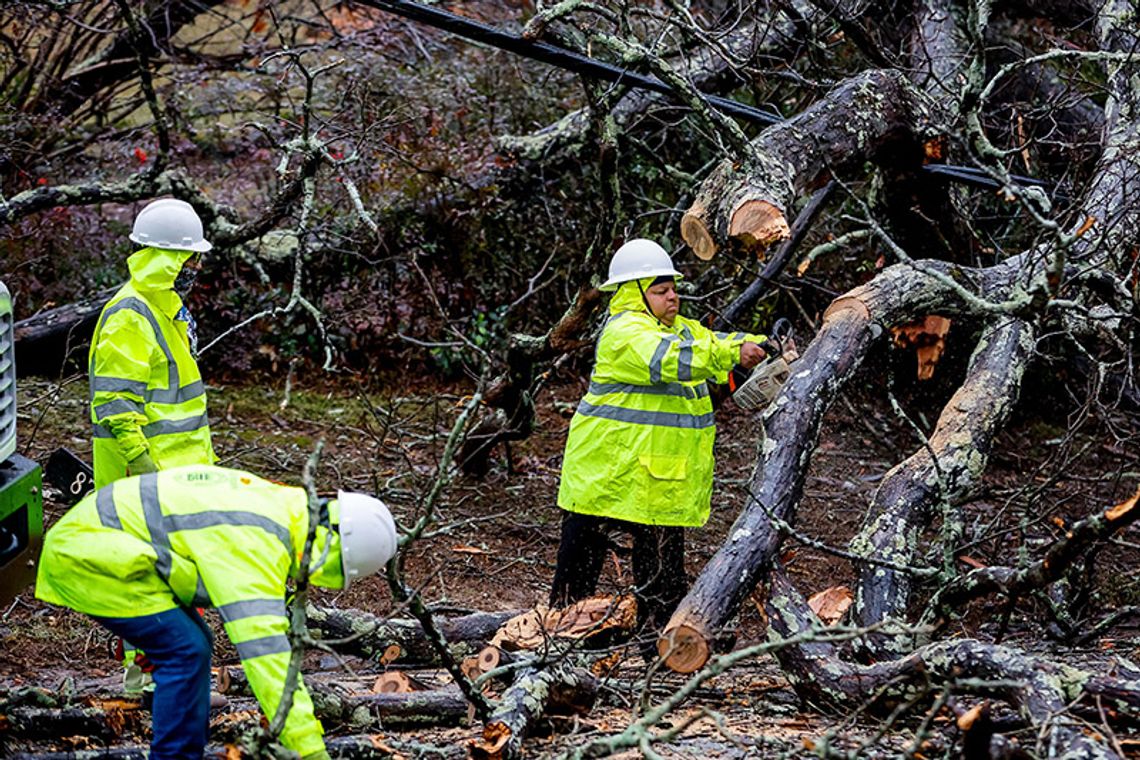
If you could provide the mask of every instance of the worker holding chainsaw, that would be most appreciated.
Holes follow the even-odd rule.
[[[181,299],[192,285],[197,272],[199,256],[213,247],[204,239],[202,222],[192,207],[184,201],[168,198],[151,202],[136,217],[130,239],[143,247],[128,258],[129,280],[104,306],[92,339],[89,358],[91,420],[94,425],[93,456],[94,484],[96,489],[129,474],[135,475],[186,464],[209,464],[215,461],[206,409],[206,393],[195,358],[197,341],[195,322]]]
[[[129,281],[118,290],[103,309],[92,338],[89,358],[90,415],[94,428],[92,451],[94,488],[99,488],[121,478],[186,464],[211,464],[215,461],[207,415],[205,390],[195,358],[197,338],[194,320],[182,300],[194,282],[201,254],[213,248],[204,237],[202,222],[189,203],[167,197],[151,202],[136,216],[130,239],[143,247],[128,258]],[[124,664],[124,688],[129,695],[153,688],[148,674],[150,665],[134,644],[118,640],[116,655]]]
[[[613,530],[633,534],[632,562],[643,656],[653,658],[656,635],[688,589],[684,566],[684,527],[703,525],[709,518],[713,475],[714,412],[706,381],[724,383],[735,366],[754,367],[764,358],[763,335],[716,333],[681,315],[674,281],[680,277],[665,249],[648,239],[625,242],[613,255],[602,290],[613,291],[608,318],[597,344],[595,364],[588,389],[570,424],[557,503],[565,511],[550,604],[561,607],[594,593]]]
[[[272,719],[281,701],[292,652],[286,602],[287,582],[298,579],[306,540],[312,534],[307,580],[321,587],[342,588],[383,568],[398,549],[394,520],[382,501],[364,494],[343,492],[319,505],[313,530],[307,490],[274,483],[240,471],[205,465],[193,465],[121,479],[90,494],[69,510],[46,534],[35,589],[37,598],[85,613],[117,635],[141,645],[155,666],[150,759],[201,758],[207,743],[212,635],[195,607],[216,606],[242,662],[248,681],[266,716]],[[279,741],[286,747],[311,760],[329,758],[311,700],[300,679]]]

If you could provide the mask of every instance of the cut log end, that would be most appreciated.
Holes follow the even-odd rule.
[[[681,222],[681,235],[684,240],[692,249],[697,257],[705,261],[710,260],[714,257],[717,251],[717,246],[705,222],[706,210],[698,204],[694,204],[683,216]]]
[[[480,668],[479,657],[468,657],[463,659],[460,665],[460,669],[465,677],[472,681],[476,680],[483,672]]]
[[[771,245],[790,238],[790,228],[782,210],[770,202],[761,200],[744,201],[733,213],[729,226],[729,236],[739,242],[744,249],[755,252],[760,258]]]
[[[675,672],[685,674],[694,672],[702,667],[708,661],[710,654],[710,640],[704,633],[688,625],[682,624],[667,629],[657,645],[658,653],[664,660],[666,665]]]
[[[499,666],[502,657],[501,650],[493,646],[489,646],[480,651],[477,657],[479,670],[483,673],[489,672]]]
[[[379,675],[372,688],[373,693],[381,694],[410,693],[422,690],[421,685],[404,673],[393,671]]]

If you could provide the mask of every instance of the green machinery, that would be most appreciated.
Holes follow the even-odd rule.
[[[23,591],[34,581],[43,532],[42,474],[38,465],[15,452],[17,416],[14,326],[11,297],[6,287],[0,282],[0,603],[4,603]]]

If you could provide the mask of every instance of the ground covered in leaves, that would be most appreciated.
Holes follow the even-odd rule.
[[[417,519],[423,497],[437,476],[444,440],[465,401],[466,387],[425,387],[422,382],[379,388],[365,377],[315,375],[214,384],[210,390],[211,417],[221,463],[298,484],[302,467],[319,439],[326,442],[318,483],[322,487],[379,491],[405,525]],[[490,474],[482,482],[457,476],[446,489],[436,527],[415,546],[407,564],[410,579],[440,613],[529,609],[546,601],[558,540],[557,483],[567,425],[585,381],[568,371],[538,399],[539,428],[530,438],[496,454]],[[1134,491],[1140,469],[1134,444],[1114,442],[1090,419],[1073,420],[1060,404],[1018,415],[1000,443],[981,491],[966,508],[970,522],[993,525],[987,539],[960,551],[963,567],[989,563],[1021,541],[1030,550],[1054,538],[1071,522]],[[822,756],[832,748],[867,756],[893,756],[908,750],[935,757],[953,751],[953,717],[938,717],[930,744],[912,748],[914,722],[901,721],[887,728],[871,716],[826,716],[799,702],[771,657],[765,654],[710,680],[666,720],[680,735],[654,749],[667,757]],[[889,468],[919,445],[915,430],[931,427],[938,384],[897,388],[898,409],[857,382],[825,422],[797,520],[802,535],[841,549],[859,527],[878,482]],[[78,704],[115,697],[120,677],[104,632],[82,616],[34,601],[30,590],[0,610],[0,698],[23,686],[40,686]],[[1131,616],[1075,647],[1048,640],[1048,615],[1034,602],[1021,602],[1009,615],[999,599],[973,605],[941,635],[973,636],[1039,651],[1057,660],[1109,668],[1113,657],[1140,654]],[[561,721],[527,742],[530,756],[554,756],[616,732],[684,683],[684,676],[647,669],[632,653],[622,661],[604,687],[599,705],[589,715]],[[688,532],[688,570],[696,572],[720,546],[743,500],[742,490],[753,467],[761,421],[725,400],[718,413],[717,482],[710,525]],[[60,445],[89,458],[85,377],[29,378],[21,382],[21,449],[41,463]],[[1140,542],[1131,530],[1089,562],[1086,627],[1136,602],[1140,581],[1132,572]],[[119,737],[32,737],[0,724],[0,753],[54,751],[146,743],[145,718],[122,721]],[[849,562],[792,538],[785,540],[785,560],[796,583],[809,594],[851,582]],[[381,665],[315,652],[308,657],[306,677],[368,691]],[[460,749],[480,732],[476,724],[451,728],[417,727],[383,731],[378,740],[413,756],[415,743]],[[382,579],[370,579],[346,593],[316,591],[318,605],[400,616]],[[258,718],[254,702],[237,696],[214,716],[214,740],[233,741]],[[763,641],[765,625],[758,605],[749,599],[738,617],[736,647]],[[603,590],[615,590],[632,581],[626,558],[618,553],[607,562]],[[58,492],[47,490],[45,506],[49,525],[66,509]],[[236,653],[219,634],[214,665],[237,665]],[[329,738],[362,732],[326,721]],[[424,671],[416,677],[442,684],[449,679],[442,671]],[[883,370],[882,362],[870,362],[864,380]],[[939,551],[935,527],[929,542],[933,563]],[[1116,736],[1122,750],[1135,746],[1127,735]],[[220,620],[207,613],[220,635]]]

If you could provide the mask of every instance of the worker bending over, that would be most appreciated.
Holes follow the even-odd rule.
[[[281,700],[291,653],[286,603],[287,581],[296,578],[310,523],[307,490],[276,484],[241,471],[201,464],[121,479],[86,496],[46,534],[36,585],[36,597],[89,615],[112,632],[141,646],[155,666],[150,759],[201,758],[207,742],[212,635],[195,607],[217,607],[229,638],[236,648],[251,687],[267,717],[273,717]],[[341,492],[336,499],[323,504],[311,551],[310,582],[327,588],[346,588],[351,582],[380,570],[397,551],[395,522],[382,502],[365,494]],[[327,758],[320,725],[300,679],[279,741],[305,758]]]
[[[211,443],[204,387],[195,358],[197,340],[195,322],[181,300],[192,284],[199,266],[198,255],[213,248],[204,238],[202,222],[193,208],[184,201],[168,198],[150,202],[136,217],[130,239],[144,247],[128,257],[130,279],[104,306],[92,339],[89,360],[91,420],[94,425],[93,456],[94,484],[97,489],[119,478],[186,464],[211,464],[216,460]]]
[[[761,335],[716,333],[680,315],[675,280],[680,277],[666,251],[653,241],[638,239],[626,243],[615,252],[602,290],[614,291],[606,324],[597,343],[595,363],[588,390],[572,419],[562,467],[558,504],[565,511],[550,603],[559,607],[594,594],[608,546],[608,533],[618,530],[633,534],[632,561],[643,657],[653,658],[656,635],[688,589],[684,568],[684,526],[702,526],[709,517],[713,475],[714,412],[706,381],[724,382],[735,365],[752,368],[764,357]]]

